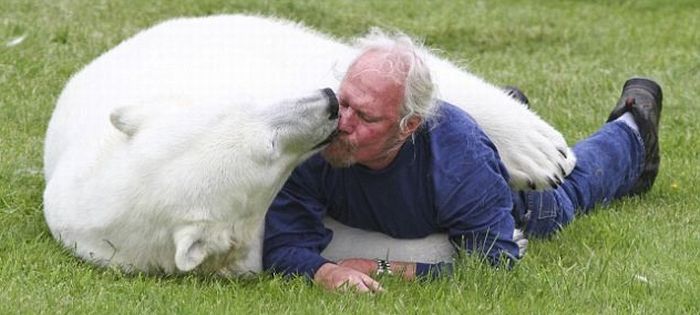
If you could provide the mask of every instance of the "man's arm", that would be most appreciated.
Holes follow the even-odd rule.
[[[468,114],[457,110],[452,106],[446,105],[441,124],[431,132],[431,147],[433,154],[433,181],[437,211],[438,225],[446,230],[452,242],[468,252],[483,255],[492,263],[497,264],[501,262],[501,257],[519,258],[518,245],[513,241],[514,223],[511,212],[513,207],[512,192],[508,184],[509,174],[500,159],[495,146]]]
[[[321,220],[326,211],[320,186],[319,174],[323,172],[313,168],[318,166],[318,156],[311,158],[294,171],[274,200],[266,216],[265,233],[263,245],[263,267],[267,270],[288,275],[303,275],[327,289],[354,288],[362,292],[369,291],[373,292],[381,290],[379,283],[367,275],[348,267],[341,266],[321,256],[320,253],[330,242],[332,234],[323,224]]]
[[[441,193],[438,214],[439,224],[447,230],[450,240],[460,248],[472,253],[482,255],[492,264],[509,263],[520,258],[519,245],[514,238],[515,224],[511,212],[513,207],[512,193],[507,183],[507,175],[501,163],[494,159],[487,159],[477,162],[473,166],[468,178],[453,186],[453,190]]]
[[[329,290],[353,288],[361,292],[372,292],[381,291],[382,289],[378,282],[371,278],[369,272],[364,273],[347,266],[330,261],[321,256],[314,248],[313,243],[308,243],[314,238],[312,237],[304,241],[290,242],[296,245],[308,244],[308,247],[301,247],[284,245],[271,249],[265,248],[264,259],[264,268],[277,272],[289,275],[296,274],[303,275],[312,280],[316,283]]]

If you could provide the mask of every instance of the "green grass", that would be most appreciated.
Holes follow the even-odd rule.
[[[700,1],[514,1],[294,1],[196,0],[178,1],[48,1],[0,0],[0,285],[0,313],[252,313],[484,313],[700,313],[700,210],[699,184],[700,100]],[[51,238],[42,216],[42,140],[55,100],[70,75],[103,52],[143,28],[169,17],[254,11],[292,18],[343,38],[359,34],[372,25],[397,28],[424,39],[430,45],[496,84],[516,84],[526,91],[537,112],[563,132],[571,144],[596,130],[607,117],[625,79],[636,74],[654,77],[662,83],[665,94],[661,133],[662,169],[653,190],[642,198],[621,200],[578,219],[564,231],[548,240],[532,240],[526,259],[512,271],[496,270],[468,260],[459,266],[455,278],[426,283],[408,283],[391,279],[381,279],[388,291],[378,296],[328,293],[299,279],[290,281],[268,276],[245,280],[188,276],[164,278],[126,275],[114,270],[95,268],[72,257]],[[9,47],[5,44],[20,36],[26,36],[22,43]]]

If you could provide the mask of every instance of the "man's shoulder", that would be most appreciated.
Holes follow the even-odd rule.
[[[452,104],[440,100],[438,104],[438,109],[435,116],[427,125],[428,132],[435,136],[452,138],[455,137],[464,140],[485,140],[490,141],[474,119],[466,112],[462,109]]]
[[[456,105],[447,102],[442,100],[437,100],[437,112],[438,116],[447,114],[457,118],[464,118],[468,119],[473,120],[469,114],[465,111]]]
[[[441,101],[435,118],[425,127],[430,136],[431,149],[433,153],[433,157],[439,160],[451,160],[461,156],[460,163],[477,160],[483,158],[492,159],[498,157],[495,146],[476,122],[467,112],[456,106],[446,102]]]

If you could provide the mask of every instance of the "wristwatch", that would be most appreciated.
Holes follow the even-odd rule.
[[[377,264],[377,268],[376,273],[379,274],[386,274],[391,275],[392,273],[391,268],[390,270],[391,265],[389,261],[382,259],[376,259]]]

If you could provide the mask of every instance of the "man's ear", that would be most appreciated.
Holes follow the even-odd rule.
[[[203,236],[203,228],[195,226],[185,226],[174,233],[174,239],[176,248],[175,259],[175,263],[178,270],[185,272],[193,270],[202,263],[207,256],[205,240]]]
[[[422,122],[422,118],[418,116],[414,115],[414,116],[410,117],[407,122],[405,126],[405,128],[400,129],[400,138],[405,139],[415,132]]]

